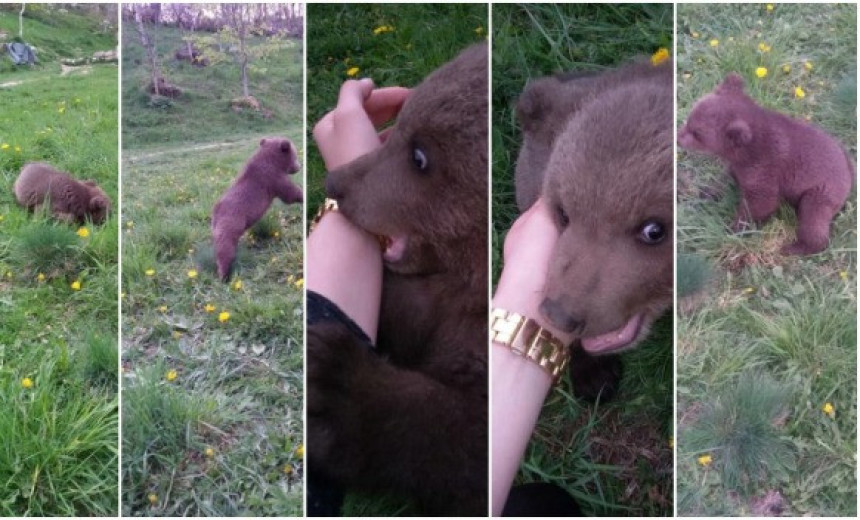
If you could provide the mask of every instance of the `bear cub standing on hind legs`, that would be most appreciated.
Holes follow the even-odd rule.
[[[111,207],[110,200],[103,190],[92,180],[80,181],[74,179],[68,174],[57,170],[48,163],[27,163],[22,169],[14,185],[14,190],[18,203],[27,209],[35,210],[49,199],[51,215],[62,221],[83,224],[88,217],[95,224],[103,223]]]
[[[740,76],[732,73],[713,91],[696,102],[685,125],[678,131],[678,144],[683,148],[715,155],[725,162],[740,191],[740,200],[732,226],[733,231],[742,231],[749,223],[761,224],[776,212],[782,199],[788,202],[797,212],[797,237],[795,242],[782,247],[782,253],[788,255],[806,255],[822,252],[828,245],[830,223],[845,203],[851,189],[855,172],[853,161],[843,147],[833,138],[817,127],[776,112],[759,107],[744,91],[744,82]]]
[[[213,208],[211,223],[218,277],[225,282],[230,276],[238,242],[242,234],[261,219],[275,197],[280,198],[285,204],[303,202],[303,191],[291,182],[288,175],[298,172],[300,168],[295,148],[290,140],[283,138],[265,138],[261,140],[259,149],[249,160],[233,184],[222,196]]]

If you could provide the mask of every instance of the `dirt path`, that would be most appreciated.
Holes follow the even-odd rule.
[[[144,162],[164,156],[182,153],[195,152],[206,150],[234,148],[244,146],[252,142],[258,142],[263,136],[210,143],[198,144],[187,146],[183,146],[142,153],[137,153],[127,150],[123,150],[123,158],[131,163],[137,163]]]

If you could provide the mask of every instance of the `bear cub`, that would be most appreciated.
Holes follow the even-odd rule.
[[[808,255],[820,252],[828,246],[830,223],[843,206],[851,190],[855,173],[854,163],[840,143],[818,127],[758,106],[744,91],[744,82],[740,76],[732,73],[710,93],[696,102],[685,124],[678,132],[678,144],[683,148],[715,155],[728,165],[729,171],[740,191],[740,199],[731,228],[736,232],[745,229],[748,224],[762,224],[777,211],[782,199],[795,208],[798,220],[796,241],[781,248],[782,253],[788,255]]]
[[[230,188],[225,192],[213,208],[211,223],[218,277],[225,282],[230,276],[238,242],[243,233],[259,221],[267,211],[276,196],[286,204],[303,202],[303,191],[289,180],[288,175],[298,172],[300,168],[296,151],[291,141],[285,138],[265,138],[261,140],[259,149],[249,160]]]
[[[30,210],[37,210],[48,199],[52,216],[62,221],[83,224],[88,217],[94,224],[102,224],[106,218],[111,206],[110,200],[103,190],[93,180],[77,181],[67,173],[59,171],[49,164],[36,162],[25,164],[14,185],[14,191],[18,204]]]

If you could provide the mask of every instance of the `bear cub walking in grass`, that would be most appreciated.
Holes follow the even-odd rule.
[[[263,138],[255,155],[251,157],[238,177],[213,208],[211,224],[218,276],[222,280],[226,281],[230,276],[238,242],[243,233],[261,219],[276,196],[285,203],[301,203],[303,199],[303,191],[289,180],[288,175],[298,172],[300,168],[295,148],[290,140],[283,138]]]
[[[48,163],[27,163],[22,169],[14,185],[14,190],[18,203],[27,209],[36,210],[48,199],[52,216],[66,222],[76,222],[82,224],[89,218],[95,224],[103,223],[111,207],[110,200],[103,190],[92,180],[80,181],[76,180],[66,173],[59,171]]]
[[[796,242],[783,246],[782,253],[788,255],[806,255],[821,252],[828,244],[830,223],[845,203],[851,189],[855,172],[853,161],[839,142],[817,127],[776,112],[762,108],[744,93],[744,81],[736,74],[730,74],[714,91],[700,99],[694,106],[685,125],[678,131],[678,143],[681,147],[715,155],[725,162],[740,191],[740,200],[732,226],[733,231],[742,231],[749,223],[761,224],[776,212],[782,199],[795,207],[798,222]]]

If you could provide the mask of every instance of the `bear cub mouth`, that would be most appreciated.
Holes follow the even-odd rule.
[[[582,348],[591,354],[608,354],[622,350],[631,344],[639,336],[645,316],[641,312],[634,315],[623,325],[617,329],[595,336],[581,338]]]

